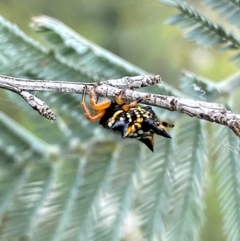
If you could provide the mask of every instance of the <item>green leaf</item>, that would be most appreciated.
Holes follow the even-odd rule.
[[[176,7],[177,5],[175,1],[169,0],[160,0],[158,1],[169,6],[171,6]]]
[[[238,0],[229,0],[237,6],[240,7],[240,1]]]
[[[239,151],[239,138],[229,129],[223,127],[223,126],[219,126],[215,129],[214,142],[216,147],[216,151],[217,157],[215,168],[218,181],[218,190],[220,202],[220,206],[223,216],[224,225],[223,227],[224,233],[228,240],[236,240],[240,239],[239,224],[240,226],[240,206],[239,202],[240,196],[240,174]]]
[[[53,52],[55,56],[58,56],[66,62],[72,64],[76,69],[80,69],[84,72],[88,73],[90,76],[94,76],[96,82],[103,79],[120,78],[126,76],[145,75],[150,74],[119,57],[95,44],[75,32],[59,21],[55,19],[45,16],[34,17],[32,25],[35,30],[42,36],[47,43],[49,52]],[[162,83],[153,87],[146,88],[150,91],[153,91],[160,94],[181,96],[181,93],[176,89],[166,83]]]
[[[0,153],[2,157],[0,160],[0,162],[7,163],[14,161],[30,160],[33,158],[39,158],[48,157],[54,149],[57,150],[57,147],[53,148],[33,134],[10,118],[2,112],[0,112],[0,126],[1,130],[0,141]]]
[[[94,81],[94,76],[84,74],[78,69],[59,56],[54,56],[38,43],[24,34],[19,28],[13,25],[1,17],[0,20],[0,51],[3,53],[7,60],[6,65],[0,65],[0,70],[1,74],[7,74],[21,76],[26,76],[30,78],[49,79],[62,80],[77,81],[81,80],[82,81],[90,82]],[[79,107],[79,96],[75,94],[71,94],[47,93],[37,95],[41,98],[44,99],[47,103],[57,105],[54,110],[58,116],[68,116],[62,119],[69,124],[78,122],[79,129],[72,133],[72,136],[78,137],[82,136],[82,138],[87,139],[91,137],[96,130],[96,128],[83,128],[90,123],[88,123],[83,116]],[[11,99],[16,101],[23,109],[27,109],[27,113],[29,113],[29,108],[24,101],[20,100],[16,94],[11,94]],[[65,141],[69,141],[69,135],[67,135]],[[34,112],[35,118],[40,117]],[[83,126],[80,134],[80,126]],[[68,127],[69,131],[72,128]],[[20,48],[23,51],[19,51]],[[38,118],[37,122],[39,122]]]
[[[150,241],[157,239],[162,241],[163,235],[166,231],[165,223],[166,223],[169,213],[171,194],[172,196],[172,180],[170,174],[172,170],[173,160],[173,141],[168,139],[163,138],[159,138],[156,143],[155,148],[155,154],[150,153],[146,153],[145,161],[141,167],[141,176],[139,189],[141,190],[139,193],[135,202],[136,204],[136,213],[141,219],[141,229],[144,234],[145,239]]]
[[[209,80],[202,77],[196,75],[188,71],[183,71],[182,75],[180,79],[181,83],[181,87],[182,91],[195,99],[198,99],[202,101],[211,101],[216,99],[220,97],[221,93],[217,85],[213,83]]]
[[[225,18],[232,24],[237,26],[238,28],[240,25],[239,26],[240,16],[240,2],[235,0],[204,0],[205,3],[209,5],[212,9],[218,11],[219,13],[219,17],[224,18]]]
[[[0,17],[0,50],[2,54],[5,58],[5,66],[0,65],[0,70],[2,74],[19,76],[26,76],[34,78],[46,79],[52,79],[67,80],[69,77],[71,81],[75,81],[81,78],[86,80],[91,81],[91,77],[81,73],[81,71],[68,63],[63,59],[57,56],[53,56],[52,53],[47,51],[48,50],[39,44],[39,43],[25,35],[17,26],[12,24],[6,20],[2,17]],[[9,46],[6,48],[5,46]]]
[[[204,221],[204,201],[207,161],[207,150],[206,137],[204,133],[203,125],[201,121],[196,119],[191,119],[182,123],[178,127],[180,130],[177,136],[177,144],[175,152],[175,161],[173,165],[172,177],[173,179],[173,191],[171,207],[170,211],[171,215],[169,217],[167,224],[167,232],[168,240],[191,241],[199,240],[201,228]]]
[[[77,68],[82,69],[87,72],[91,72],[99,76],[97,80],[100,81],[103,77],[108,78],[117,78],[129,75],[131,76],[138,75],[143,75],[148,73],[133,65],[108,51],[93,43],[83,37],[75,32],[59,21],[55,19],[45,16],[39,16],[33,18],[32,23],[33,28],[36,29],[47,42],[49,44],[49,48],[53,51],[55,55],[58,55],[65,59],[65,61],[69,62]]]
[[[167,23],[175,24],[179,25],[183,28],[186,28],[188,31],[185,37],[190,40],[194,41],[198,44],[203,45],[207,47],[211,47],[215,46],[222,47],[228,44],[228,48],[233,45],[233,49],[240,47],[240,42],[239,38],[232,33],[228,31],[224,28],[222,24],[215,23],[194,8],[183,1],[176,1],[176,5],[171,5],[176,8],[180,11],[180,14],[174,16],[167,20]]]

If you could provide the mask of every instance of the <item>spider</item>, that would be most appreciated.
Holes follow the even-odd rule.
[[[154,149],[154,133],[163,136],[167,138],[172,138],[167,132],[165,127],[173,127],[173,125],[163,122],[159,121],[155,113],[150,106],[140,106],[139,103],[144,99],[138,98],[134,101],[130,103],[125,103],[122,98],[124,91],[123,91],[116,97],[115,101],[108,100],[104,100],[101,102],[97,102],[97,96],[93,87],[89,92],[90,104],[94,111],[93,115],[90,111],[85,102],[86,88],[85,88],[82,96],[81,105],[83,112],[86,117],[90,122],[94,122],[99,121],[99,124],[105,128],[110,129],[121,134],[122,138],[133,138],[138,140],[145,144],[153,153]]]

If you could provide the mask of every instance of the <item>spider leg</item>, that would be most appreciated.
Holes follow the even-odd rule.
[[[85,116],[90,122],[95,122],[101,119],[101,117],[105,114],[106,110],[106,109],[103,108],[103,109],[96,110],[94,114],[91,114],[91,113],[85,102],[86,90],[87,88],[85,87],[82,95],[81,104],[82,109]],[[96,102],[96,99],[95,100]]]
[[[122,109],[126,112],[130,110],[130,108],[136,107],[138,104],[138,103],[142,101],[142,98],[140,97],[138,98],[136,99],[138,100],[128,103],[130,104],[124,104],[122,107]]]
[[[93,114],[91,114],[89,110],[86,106],[87,105],[82,105],[83,112],[85,116],[90,122],[94,122],[98,121],[102,118],[105,113],[105,110],[98,111]]]
[[[111,101],[109,100],[105,100],[101,102],[97,103],[96,98],[96,94],[94,88],[92,88],[89,93],[90,99],[90,104],[93,109],[97,111],[105,110],[106,109],[111,105]]]
[[[123,105],[125,103],[123,99],[122,100],[122,96],[125,91],[126,90],[122,90],[118,96],[116,98],[116,103],[119,105]]]
[[[141,103],[142,99],[141,97],[137,98],[137,100],[132,102],[128,104],[126,104],[122,98],[122,96],[125,91],[126,90],[122,90],[118,96],[116,98],[116,102],[117,104],[122,106],[122,108],[125,112],[129,111],[129,109],[137,106],[140,101]]]
[[[144,121],[144,124],[148,126],[148,128],[153,130],[155,134],[163,136],[167,138],[171,138],[171,137],[166,130],[165,126],[160,123],[158,126],[157,124],[154,120],[150,119],[148,119]]]
[[[172,124],[170,124],[166,122],[161,122],[161,126],[168,127],[169,128],[173,128],[175,126]]]
[[[162,122],[158,120],[158,124],[159,122],[158,126],[159,126],[166,131],[166,128],[164,127],[172,128],[175,126],[172,124],[170,124],[166,122]],[[156,116],[156,115],[152,109],[152,107],[150,106],[144,106],[143,109],[147,110],[149,112],[154,116]]]

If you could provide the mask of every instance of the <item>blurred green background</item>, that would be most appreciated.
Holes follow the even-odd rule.
[[[173,10],[161,4],[156,0],[140,0],[136,1],[126,0],[71,0],[73,1],[50,0],[46,1],[40,0],[31,1],[27,0],[0,0],[0,14],[10,21],[15,23],[26,32],[36,38],[38,37],[29,27],[30,18],[37,15],[42,14],[48,15],[58,19],[88,39],[116,54],[134,64],[149,72],[160,74],[163,80],[177,87],[179,86],[179,79],[182,69],[188,69],[195,73],[206,77],[215,81],[219,81],[234,73],[237,69],[234,63],[229,62],[227,54],[217,53],[216,51],[207,49],[189,42],[182,37],[182,33],[177,27],[173,27],[163,24],[164,20],[173,14]],[[202,236],[202,241],[224,240],[220,231],[221,221],[215,193],[211,193],[215,184],[213,180],[212,187],[209,187],[207,201],[213,209],[206,209],[207,221]],[[9,115],[17,117],[16,108],[13,113]],[[4,104],[7,110],[10,105],[8,102]]]

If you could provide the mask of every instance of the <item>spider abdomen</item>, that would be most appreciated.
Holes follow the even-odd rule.
[[[171,138],[165,129],[161,124],[156,117],[156,115],[150,106],[143,107],[139,105],[131,108],[127,111],[122,110],[120,106],[112,104],[112,109],[110,106],[107,110],[105,114],[101,119],[99,123],[105,128],[110,129],[117,132],[121,134],[123,138],[130,138],[137,139],[145,144],[153,151],[153,139],[154,133],[161,135],[167,138]]]

